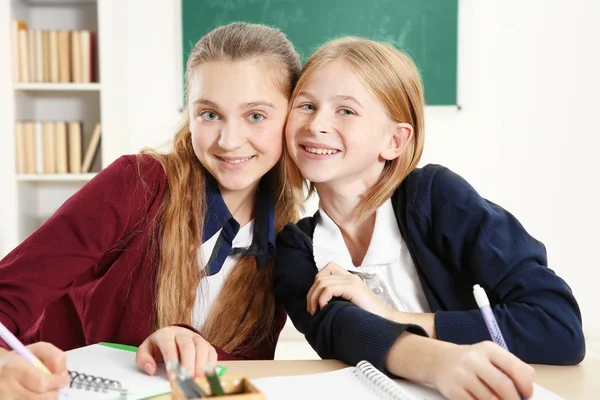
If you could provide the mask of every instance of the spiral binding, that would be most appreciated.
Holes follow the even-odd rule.
[[[75,371],[68,371],[70,379],[69,387],[71,388],[103,393],[114,392],[120,393],[123,399],[125,398],[128,390],[123,388],[120,382],[96,376],[85,374]]]
[[[384,399],[389,400],[412,400],[414,399],[392,380],[384,374],[378,370],[371,364],[367,361],[362,361],[357,364],[353,374],[365,385]]]

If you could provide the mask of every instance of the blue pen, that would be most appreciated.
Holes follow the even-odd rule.
[[[509,351],[496,319],[491,308],[489,300],[484,290],[480,285],[477,284],[473,286],[473,293],[477,304],[481,312],[487,328],[492,340],[506,350]],[[521,396],[521,400],[525,400],[525,398]]]

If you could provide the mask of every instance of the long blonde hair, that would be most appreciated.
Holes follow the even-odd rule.
[[[384,106],[388,115],[393,121],[407,123],[413,127],[413,134],[405,151],[400,157],[386,163],[379,180],[363,197],[356,210],[356,214],[365,218],[371,215],[386,201],[391,197],[394,191],[403,180],[417,165],[422,155],[424,143],[424,104],[423,91],[420,74],[414,62],[406,55],[391,45],[363,38],[353,37],[345,37],[328,42],[315,51],[306,62],[291,98],[292,104],[301,91],[310,75],[327,63],[341,59],[356,73],[367,89],[371,91]],[[314,186],[303,179],[300,171],[289,157],[287,158],[291,184],[297,188],[307,187],[309,195],[314,191]]]
[[[163,155],[151,149],[144,149],[141,153],[150,155],[160,162],[166,174],[167,186],[158,211],[152,222],[158,261],[154,330],[176,323],[190,323],[199,283],[206,272],[199,266],[198,249],[204,241],[202,236],[206,209],[205,188],[205,171],[193,150],[187,111],[174,137],[172,152]],[[259,271],[256,267],[255,257],[243,255],[224,284],[220,294],[212,306],[202,331],[203,336],[210,342],[228,352],[234,352],[252,333],[252,341],[258,343],[273,331],[275,307],[272,285],[272,263]],[[227,61],[234,62],[256,58],[271,67],[274,84],[289,98],[300,73],[301,65],[299,56],[285,34],[276,29],[259,24],[233,23],[213,30],[200,39],[191,52],[186,65],[186,82],[190,81],[191,75],[200,64],[211,61]],[[285,184],[286,163],[283,158],[268,174],[273,192],[275,212],[275,228],[277,233],[287,222],[296,222],[300,197],[296,189]]]

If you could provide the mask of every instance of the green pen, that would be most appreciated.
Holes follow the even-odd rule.
[[[206,377],[210,387],[211,391],[211,396],[221,396],[225,394],[221,385],[219,378],[216,373],[214,368],[210,364],[206,364],[204,369]]]

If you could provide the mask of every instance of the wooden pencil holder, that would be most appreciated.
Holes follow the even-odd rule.
[[[219,378],[225,394],[222,396],[208,397],[220,400],[266,400],[265,395],[258,390],[247,378],[241,377],[234,377],[224,376]],[[186,400],[186,399],[178,385],[173,380],[171,383],[173,400]],[[195,381],[207,395],[211,392],[208,382],[205,378],[202,378]]]

